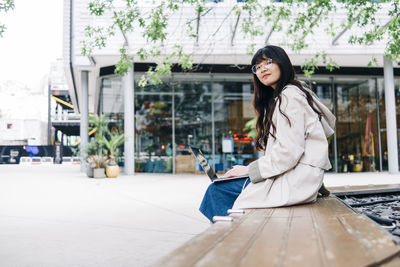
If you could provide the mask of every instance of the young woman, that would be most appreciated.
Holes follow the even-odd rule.
[[[269,45],[255,52],[252,61],[252,66],[254,90],[253,104],[257,117],[257,136],[255,140],[256,149],[265,151],[264,155],[247,166],[236,165],[223,176],[226,177],[249,175],[249,179],[232,180],[220,183],[211,184],[208,188],[201,204],[200,210],[211,222],[214,215],[222,216],[227,215],[227,209],[263,208],[285,206],[311,202],[315,201],[319,190],[322,186],[324,171],[331,168],[328,156],[328,138],[334,133],[335,117],[305,85],[296,79],[294,69],[288,56],[282,48],[275,46]]]

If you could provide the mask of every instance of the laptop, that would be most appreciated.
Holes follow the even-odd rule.
[[[249,178],[249,176],[239,176],[226,178],[218,177],[216,173],[212,167],[210,165],[202,152],[199,148],[194,147],[190,147],[190,149],[192,153],[197,159],[205,172],[213,183],[216,183],[225,181],[238,179]]]

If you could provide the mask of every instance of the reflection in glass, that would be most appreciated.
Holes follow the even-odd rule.
[[[161,85],[141,87],[135,86],[135,125],[136,129],[135,136],[135,172],[142,172],[165,173],[172,173],[172,94],[168,82]]]
[[[102,86],[101,95],[102,95],[100,103],[101,107],[101,111],[104,113],[115,113],[120,114],[124,112],[124,108],[123,93],[121,81],[119,78],[106,78],[102,80]]]
[[[337,139],[338,163],[338,172],[360,172],[364,171],[371,172],[376,171],[379,167],[379,138],[377,120],[376,83],[374,79],[360,81],[339,81],[335,84],[336,94],[336,107],[337,125],[336,129]]]
[[[212,153],[212,125],[211,92],[211,86],[209,81],[192,81],[191,82],[181,81],[174,83],[175,113],[175,140],[176,146],[175,169],[176,173],[192,173],[201,168],[198,165],[196,166],[192,156],[189,152],[189,145],[200,148],[203,152],[205,157],[210,160]]]
[[[332,89],[332,82],[328,79],[324,79],[322,80],[314,81],[311,85],[311,89],[316,93],[318,97],[325,106],[326,106],[333,112]],[[334,172],[335,170],[335,160],[334,147],[335,143],[332,136],[332,138],[328,140],[330,140],[329,147],[329,158],[332,165],[332,169],[328,171]]]
[[[245,123],[255,117],[252,101],[253,88],[248,76],[204,75],[193,75],[189,77],[177,76],[161,85],[143,87],[135,86],[135,172],[147,172],[172,173],[174,165],[176,173],[191,173],[202,171],[200,166],[189,152],[188,146],[192,145],[200,148],[209,162],[217,172],[223,172],[236,164],[247,164],[257,158],[257,153],[254,149],[254,143],[244,130]],[[336,138],[330,142],[329,157],[333,166],[337,166],[337,172],[370,172],[387,169],[386,121],[383,79],[328,78],[330,77],[317,77],[310,84],[312,89],[327,107],[334,111],[337,118]],[[123,92],[120,77],[103,78],[99,111],[108,114],[113,127],[123,128]],[[400,82],[398,78],[395,82],[397,117],[397,124],[400,125]],[[233,152],[223,151],[223,140],[233,140]]]
[[[255,117],[254,110],[252,106],[252,87],[250,82],[214,82],[212,85],[213,93],[215,128],[215,138],[216,170],[223,171],[230,169],[234,165],[246,165],[256,159],[256,153],[254,149],[254,143],[252,138],[248,137],[246,132],[243,130],[246,122]],[[226,153],[223,151],[222,138],[232,138],[234,145],[233,153]]]
[[[116,77],[111,78],[106,78],[102,80],[102,84],[99,105],[99,110],[101,114],[106,114],[108,118],[109,122],[109,130],[117,130],[123,133],[124,121],[124,106],[122,85],[120,79]],[[121,151],[121,155],[116,159],[119,165],[123,165],[123,159],[124,145],[120,145],[119,150]]]

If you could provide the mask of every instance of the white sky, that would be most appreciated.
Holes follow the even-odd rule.
[[[49,73],[50,67],[50,63],[62,57],[63,14],[63,0],[15,0],[15,9],[10,11],[6,14],[0,13],[0,21],[8,27],[0,40],[0,83],[10,80],[24,84],[28,87],[36,89],[40,84],[44,76]]]

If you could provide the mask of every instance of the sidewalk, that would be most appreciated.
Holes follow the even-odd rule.
[[[79,172],[80,166],[20,166],[0,165],[0,267],[17,266],[38,266],[42,267],[71,266],[105,266],[109,267],[128,266],[147,266],[205,229],[210,225],[197,210],[208,182],[203,176],[142,174],[131,177],[121,176],[116,179],[88,179],[85,174]]]
[[[121,175],[118,179],[90,179],[79,171],[80,166],[24,166],[0,165],[0,267],[17,266],[86,266],[148,266],[207,228],[210,224],[197,210],[209,182],[205,175],[139,174],[132,176]],[[400,175],[390,175],[384,173],[326,174],[325,182],[327,186],[382,184],[400,184]]]

